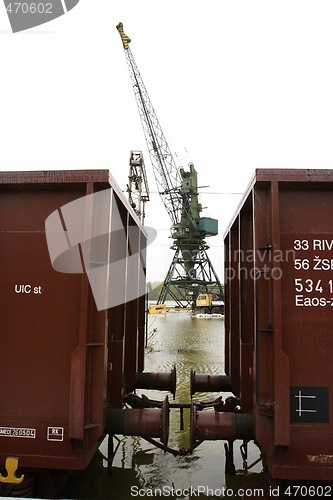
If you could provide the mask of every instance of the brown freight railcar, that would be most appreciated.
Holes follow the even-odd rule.
[[[225,370],[233,393],[239,397],[242,412],[253,414],[253,434],[261,450],[265,467],[273,479],[333,481],[333,223],[333,170],[290,170],[258,169],[225,235]]]
[[[38,483],[59,483],[59,474],[51,471],[84,469],[91,459],[105,433],[106,407],[123,408],[123,395],[134,389],[138,372],[142,372],[144,367],[145,283],[145,260],[147,235],[108,170],[84,171],[0,172],[0,263],[1,269],[0,292],[0,369],[1,383],[0,416],[0,494],[26,476],[21,488],[23,493],[29,472],[47,471]],[[20,483],[15,487],[20,495]]]

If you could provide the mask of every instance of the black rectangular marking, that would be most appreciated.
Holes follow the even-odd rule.
[[[329,387],[290,387],[290,419],[291,423],[329,423]]]

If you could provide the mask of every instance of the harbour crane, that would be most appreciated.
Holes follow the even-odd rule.
[[[123,24],[119,23],[116,27],[120,35],[133,88],[158,191],[172,223],[171,230],[171,237],[173,241],[171,247],[174,251],[174,256],[160,291],[157,304],[164,304],[167,297],[171,297],[179,307],[192,307],[199,294],[206,293],[218,300],[223,300],[223,288],[206,252],[209,247],[205,240],[206,236],[214,236],[218,234],[218,220],[207,217],[201,217],[202,206],[199,202],[198,193],[197,172],[192,162],[188,165],[189,169],[185,170],[182,166],[177,167],[149,96],[129,46],[131,41],[124,31]]]

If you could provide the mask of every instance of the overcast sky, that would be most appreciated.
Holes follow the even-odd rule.
[[[127,182],[130,149],[143,149],[153,199],[147,206],[146,225],[158,229],[158,237],[148,252],[148,280],[163,279],[174,253],[168,249],[170,221],[158,197],[121,43],[115,25],[123,21],[125,33],[132,39],[131,48],[166,135],[184,167],[192,160],[197,170],[199,186],[210,186],[202,189],[203,215],[219,219],[219,236],[210,239],[210,257],[219,275],[223,280],[223,231],[236,208],[243,192],[256,168],[333,168],[333,1],[261,0],[80,0],[79,4],[67,14],[49,23],[25,32],[12,34],[4,6],[0,5],[1,98],[0,102],[1,170],[42,170],[108,168],[122,189]]]

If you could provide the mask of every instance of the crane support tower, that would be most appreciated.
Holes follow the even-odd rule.
[[[129,46],[130,38],[124,33],[123,24],[119,23],[117,27],[123,46],[133,88],[158,191],[165,207],[172,222],[171,235],[173,242],[171,248],[175,251],[173,259],[160,292],[157,304],[163,304],[168,296],[175,300],[179,307],[188,307],[194,304],[198,295],[202,293],[209,293],[218,300],[223,300],[223,288],[207,254],[208,246],[205,240],[206,236],[214,236],[218,234],[218,223],[216,219],[200,216],[202,208],[198,198],[197,172],[191,162],[187,171],[182,167],[177,167],[139,71]]]
[[[145,204],[150,200],[148,183],[142,151],[136,151],[132,150],[130,154],[129,167],[129,175],[128,177],[129,181],[127,185],[128,201],[143,225],[145,217]]]

